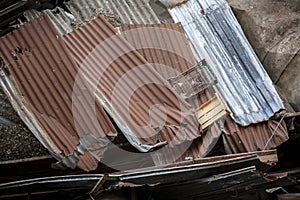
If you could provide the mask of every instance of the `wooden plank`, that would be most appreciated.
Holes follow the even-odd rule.
[[[200,121],[201,120],[198,120],[199,122],[202,126],[202,128],[204,128],[203,126],[206,126],[206,124],[210,125],[211,124],[218,120],[226,114],[226,112],[224,111],[220,111],[220,112],[213,116],[214,117],[208,118],[204,118]]]
[[[207,102],[203,104],[197,109],[196,114],[197,117],[199,122],[204,130],[206,130],[210,125],[224,116],[228,114],[227,109],[225,105],[219,97],[217,93],[216,96],[211,99]]]
[[[209,126],[223,117],[228,114],[227,111],[224,110],[221,112],[213,118],[206,122],[207,123],[201,124],[201,127],[204,129],[202,130],[207,130],[205,129],[209,128]]]
[[[202,113],[203,112],[198,113],[200,112],[197,113],[198,119],[199,122],[200,120],[203,124],[206,120],[207,121],[210,119],[214,118],[214,116],[215,116],[222,111],[226,109],[222,104],[220,104],[213,109],[208,112]]]
[[[197,110],[197,112],[207,112],[213,109],[221,103],[216,96],[214,97],[200,106]]]

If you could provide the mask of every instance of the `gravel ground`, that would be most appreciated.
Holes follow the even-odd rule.
[[[2,127],[0,125],[0,146],[2,150],[0,152],[0,161],[5,161],[9,160],[29,158],[37,156],[42,156],[49,155],[48,151],[43,147],[27,127],[22,121],[18,115],[12,107],[7,97],[3,91],[0,86],[0,117],[15,123],[16,124],[12,126]],[[121,25],[121,21],[118,16],[101,8],[95,9],[91,18],[92,19],[100,15],[104,16],[115,28]],[[85,23],[83,22],[74,25],[79,27]],[[88,22],[91,19],[87,19]]]
[[[16,112],[15,112],[6,96],[0,88],[0,116],[15,123],[15,125],[11,126],[4,127],[0,127],[0,145],[1,149],[0,154],[0,161],[4,161],[18,159],[31,158],[29,157],[42,156],[49,155],[48,151],[43,147],[22,121]]]
[[[16,123],[20,123],[22,122],[18,115],[14,110],[11,105],[7,97],[1,88],[0,86],[0,116],[8,120]]]
[[[38,156],[42,156],[49,155],[48,151],[43,147],[40,143],[26,127],[25,125],[20,124],[16,125],[7,127],[0,127],[0,143],[1,147],[0,156],[0,161],[12,160],[17,159],[29,158]]]

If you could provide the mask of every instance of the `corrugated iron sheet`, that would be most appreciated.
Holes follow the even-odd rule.
[[[197,64],[197,62],[191,50],[183,29],[180,23],[177,24],[163,24],[147,25],[139,24],[124,26],[120,28],[122,37],[123,36],[149,63],[153,63],[156,71],[166,80],[177,75],[185,71],[191,67]],[[173,41],[176,37],[177,41]]]
[[[54,11],[48,9],[41,12],[38,11],[33,9],[28,11],[24,12],[24,16],[26,17],[28,21],[30,21],[39,17],[44,14],[46,14],[49,16],[53,23],[56,28],[60,34],[61,35],[71,32],[74,30],[74,25],[71,23],[73,22],[72,18],[70,18],[62,8],[57,7]]]
[[[150,6],[147,0],[87,0],[89,1],[83,0],[72,0],[67,4],[71,11],[78,20],[85,21],[91,17],[93,13],[96,8],[102,8],[106,10],[114,13],[120,17],[123,24],[149,24],[160,23],[158,18]]]
[[[218,80],[217,88],[228,105],[232,112],[231,117],[238,123],[244,126],[255,123],[267,120],[276,112],[284,108],[281,100],[274,87],[272,82],[253,50],[246,38],[240,26],[230,8],[228,4],[225,0],[192,0],[184,1],[176,0],[172,1],[164,0],[160,1],[166,3],[170,7],[169,11],[175,22],[181,22],[185,31],[192,43],[195,50],[195,54],[199,60],[205,58]]]
[[[75,77],[79,68],[73,60],[68,50],[56,29],[48,16],[44,15],[27,24],[1,38],[0,42],[1,56],[6,64],[1,70],[1,84],[8,95],[12,104],[17,111],[21,118],[39,140],[56,158],[60,160],[68,166],[73,168],[77,165],[85,170],[90,170],[95,169],[108,141],[103,141],[102,148],[93,148],[93,146],[88,146],[80,142],[88,135],[97,141],[107,136],[116,136],[116,131],[108,117],[98,102],[96,104],[97,118],[97,122],[101,127],[102,132],[95,125],[93,119],[84,113],[90,111],[88,107],[82,110],[82,114],[86,117],[81,124],[85,127],[75,126],[75,119],[72,113],[72,96]],[[82,107],[86,104],[85,96],[81,98]],[[90,90],[86,95],[92,95]]]
[[[120,27],[120,34],[150,63],[152,63],[152,67],[166,80],[183,72],[194,66],[197,62],[191,50],[190,46],[180,22],[176,24],[165,24],[145,25],[139,24]],[[181,161],[191,158],[199,158],[204,157],[209,153],[221,134],[220,132],[215,131],[214,124],[201,139],[197,139],[187,150],[186,148],[187,144],[182,144],[172,148],[165,148],[161,151],[152,153],[152,157],[155,165],[159,165]],[[212,94],[206,90],[204,92],[199,94],[197,98],[198,102],[191,102],[196,108],[200,105],[212,98]],[[181,154],[180,158],[177,157]],[[185,153],[181,155],[184,151]]]
[[[171,146],[179,144],[185,141],[192,140],[200,136],[199,125],[193,112],[192,106],[185,101],[182,97],[178,96],[174,90],[132,46],[124,39],[120,36],[116,34],[115,29],[101,16],[86,25],[69,34],[65,35],[64,39],[74,59],[80,65],[84,67],[83,75],[93,88],[98,88],[101,92],[96,94],[96,98],[100,99],[105,109],[112,117],[131,144],[141,151],[148,151],[167,142]],[[159,124],[163,119],[164,114],[166,116],[165,124]],[[116,92],[117,86],[121,86],[121,91]],[[153,122],[150,126],[148,125]]]
[[[263,122],[255,124],[245,127],[243,127],[235,123],[230,117],[226,117],[225,120],[224,127],[219,130],[223,132],[223,139],[225,147],[228,153],[232,153],[251,152],[265,150],[273,149],[275,148],[284,142],[289,139],[287,128],[284,122],[280,123],[276,121],[272,120],[268,120],[267,122]]]
[[[63,35],[72,32],[73,30],[86,23],[100,14],[108,15],[110,14],[115,16],[107,17],[114,21],[113,17],[119,17],[122,24],[151,24],[160,23],[160,21],[150,6],[147,0],[71,0],[65,3],[67,7],[68,7],[72,14],[65,12],[62,8],[58,7],[52,10],[47,9],[41,12],[32,9],[25,12],[24,11],[24,15],[29,21],[38,17],[44,14],[48,14],[55,25],[60,34]]]
[[[186,37],[185,33],[182,27],[181,23],[174,24],[161,24],[145,25],[139,24],[124,26],[120,28],[122,37],[123,37],[150,63],[151,63],[155,70],[166,80],[184,72],[197,64],[197,62],[191,50],[189,42]],[[192,100],[188,101],[195,106],[195,108],[212,98],[212,94],[207,90],[199,94],[197,98],[198,102],[192,102]]]

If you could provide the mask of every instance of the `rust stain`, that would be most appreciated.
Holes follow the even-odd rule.
[[[275,148],[284,142],[289,139],[287,128],[284,122],[278,126],[278,121],[270,120],[266,122],[262,122],[245,127],[241,126],[236,123],[228,116],[225,119],[224,129],[226,138],[228,144],[231,149],[232,153],[249,152],[259,151],[264,150],[265,145],[267,144],[266,149],[267,150]],[[277,126],[278,127],[275,133],[274,132]]]
[[[187,3],[189,0],[185,0],[183,1],[171,6],[169,6],[169,9],[174,9],[172,8],[178,7]]]
[[[9,85],[5,88],[11,96],[11,100],[19,101],[19,104],[12,102],[22,119],[35,135],[46,147],[60,159],[72,156],[78,157],[80,163],[85,162],[82,168],[88,171],[97,167],[98,158],[93,156],[86,149],[81,157],[74,153],[78,148],[80,138],[86,134],[95,133],[95,127],[88,118],[82,123],[82,127],[75,127],[74,117],[72,111],[72,97],[74,81],[79,67],[74,61],[63,41],[51,21],[47,15],[43,15],[1,38],[0,43],[1,55],[11,75],[5,75],[5,79],[9,81],[13,87],[9,87]],[[96,110],[98,114],[98,121],[104,132],[98,131],[94,136],[97,138],[103,138],[107,135],[114,137],[117,133],[112,123],[98,101],[96,104]],[[86,97],[81,97],[83,104]],[[80,159],[83,157],[88,157],[91,159]],[[87,93],[92,96],[92,90]],[[82,113],[86,112],[83,108]]]
[[[197,62],[192,52],[181,23],[177,23],[175,24],[149,24],[147,25],[139,24],[124,26],[120,28],[120,35],[126,39],[149,63],[154,63],[150,66],[153,68],[166,80],[177,75],[184,72],[194,66]],[[177,146],[173,148],[165,148],[161,154],[157,154],[153,158],[156,165],[160,165],[170,163],[176,160],[176,162],[183,161],[190,158],[194,159],[197,158],[201,158],[207,155],[211,150],[219,138],[220,134],[221,133],[216,131],[216,125],[213,125],[201,139],[196,139],[187,150],[185,144]],[[191,105],[195,108],[197,108],[204,103],[213,97],[211,91],[206,90],[197,96],[197,98],[188,100]],[[141,48],[141,44],[143,46],[156,47],[154,48]],[[185,152],[178,158],[176,158],[179,152]],[[173,52],[179,52],[177,54]]]
[[[159,142],[167,141],[172,146],[199,137],[201,133],[199,125],[192,110],[192,106],[176,93],[161,75],[155,71],[143,56],[122,37],[116,34],[115,29],[101,16],[83,27],[78,29],[71,33],[64,36],[64,39],[75,61],[81,65],[94,48],[101,43],[111,37],[115,37],[110,46],[110,50],[95,57],[93,62],[98,65],[86,70],[85,75],[91,84],[92,82],[95,88],[97,87],[104,96],[105,100],[111,103],[113,99],[115,103],[112,109],[117,114],[112,118],[126,124],[132,133],[129,133],[123,130],[124,135],[128,138],[134,133],[135,140],[130,142],[142,151],[141,145],[155,145]],[[117,98],[112,99],[112,94],[117,84],[124,75],[129,73],[138,68],[140,66],[145,66],[143,73],[129,77],[124,84],[123,91],[122,91],[125,96],[138,84],[145,81],[147,83],[136,89],[130,98],[128,110],[126,100],[122,95]],[[134,125],[148,125],[151,121],[148,111],[161,112],[163,109],[167,117],[164,125],[160,127],[145,126],[143,131]],[[128,52],[116,58],[113,58],[118,52],[123,50]],[[99,85],[97,72],[100,69],[104,70],[101,76]],[[107,68],[105,60],[113,60]],[[155,115],[158,121],[160,120],[160,115]],[[183,118],[184,124],[179,124]],[[130,118],[127,114],[129,109]]]
[[[120,28],[121,36],[125,38],[147,61],[152,64],[151,66],[166,80],[177,75],[184,72],[197,64],[197,62],[193,54],[181,23],[174,24],[146,24],[148,25],[139,24],[124,26]],[[205,90],[197,96],[197,99],[187,100],[195,108],[211,99],[213,96],[209,90]],[[141,43],[145,46],[152,46],[157,48],[146,48],[140,49]],[[137,31],[131,31],[135,29]]]

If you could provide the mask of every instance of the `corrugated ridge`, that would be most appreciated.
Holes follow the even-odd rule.
[[[193,55],[190,49],[188,42],[185,37],[184,32],[180,24],[167,24],[147,25],[138,24],[134,25],[125,26],[121,27],[122,35],[130,44],[136,48],[140,48],[141,44],[149,47],[153,46],[158,48],[154,49],[146,48],[136,50],[150,63],[157,64],[162,64],[171,68],[167,68],[163,66],[155,65],[154,66],[161,76],[167,80],[169,78],[178,75],[175,71],[171,70],[172,68],[176,70],[180,73],[185,71],[196,64],[196,60]],[[177,37],[177,35],[170,35],[174,32],[171,31],[182,33],[181,37]],[[179,50],[179,55],[177,55],[173,52]],[[165,34],[163,33],[170,33],[169,37]],[[166,32],[165,29],[171,30],[170,32]],[[174,37],[176,37],[177,41],[173,41]],[[131,30],[135,29],[134,32]],[[168,51],[164,50],[167,49]]]
[[[109,102],[105,105],[105,109],[109,112],[120,127],[128,140],[137,148],[141,151],[147,151],[155,145],[156,145],[160,135],[162,140],[172,141],[168,138],[173,138],[174,145],[180,143],[186,140],[190,140],[200,136],[199,132],[191,127],[194,125],[198,128],[197,122],[195,116],[191,112],[191,106],[180,97],[177,96],[175,92],[157,72],[155,72],[142,56],[120,36],[115,35],[115,30],[111,25],[100,16],[100,17],[92,21],[85,26],[80,28],[73,32],[64,36],[66,43],[70,50],[72,55],[78,64],[82,64],[87,55],[98,45],[106,39],[110,38],[109,51],[104,49],[100,54],[91,58],[92,63],[97,63],[97,67],[93,66],[89,69],[85,69],[85,76],[95,88],[98,83],[97,78],[101,77],[101,84],[97,86],[101,91],[99,97],[104,102]],[[144,130],[139,129],[131,124],[134,122],[140,125],[147,125],[149,119],[148,112],[150,107],[158,103],[166,109],[168,117],[167,124],[159,134],[152,128],[146,126]],[[111,93],[122,75],[129,72],[131,76],[124,84],[118,98],[113,99],[116,103],[113,107],[109,107],[112,100]],[[158,87],[156,84],[144,85],[137,90],[131,97],[129,108],[131,118],[133,118],[133,122],[127,116],[126,96],[139,82],[144,83],[142,82],[147,81],[163,85]],[[185,119],[186,128],[181,127],[179,123],[181,116]],[[141,74],[136,71],[141,65],[149,66],[142,70],[146,70]],[[100,70],[103,70],[107,63],[111,63],[101,76]],[[174,130],[179,130],[178,137],[174,137]],[[179,110],[178,103],[180,102],[182,106],[182,111]],[[120,56],[123,52],[130,52]],[[114,36],[114,40],[110,39]],[[117,59],[113,58],[117,55]],[[171,123],[176,121],[176,124]]]
[[[232,112],[232,116],[236,122],[244,126],[254,123],[267,120],[278,111],[284,107],[268,75],[259,61],[232,12],[229,6],[225,0],[209,0],[203,1],[195,0],[191,0],[186,3],[171,9],[170,13],[176,22],[181,22],[197,53],[196,56],[200,59],[205,58],[208,62],[216,76],[218,81],[217,87],[223,98],[227,103]]]
[[[98,9],[103,9],[108,12],[113,13],[119,17],[122,24],[134,24],[138,23],[145,24],[150,24],[161,23],[150,6],[147,0],[108,0],[110,1],[102,0],[72,0],[66,3],[67,6],[72,13],[74,18],[70,17],[62,8],[58,7],[52,10],[47,9],[41,12],[32,9],[24,12],[24,16],[28,19],[28,21],[35,19],[44,14],[48,14],[61,36],[62,35],[72,32],[73,30],[86,23],[98,15],[96,11]]]
[[[60,34],[60,35],[64,35],[65,34],[73,31],[74,27],[72,24],[73,20],[70,19],[66,14],[62,8],[57,7],[55,12],[50,10],[45,10],[41,12],[37,11],[33,9],[24,12],[24,16],[26,17],[28,21],[35,19],[44,14],[46,14],[49,16],[53,23],[56,28]]]
[[[183,29],[180,22],[176,24],[164,24],[142,25],[143,24],[130,25],[121,27],[122,35],[132,46],[136,48],[139,53],[146,59],[165,80],[174,77],[195,66],[197,62],[191,50],[189,42],[186,37]],[[198,103],[192,102],[197,107],[199,106],[211,98],[212,98],[212,94],[206,90],[197,96]],[[153,47],[151,48],[144,48],[146,47]]]
[[[230,140],[227,141],[233,153],[248,152],[253,152],[257,151],[273,149],[275,148],[284,142],[289,139],[286,126],[284,122],[278,126],[278,121],[271,120],[251,125],[252,126],[243,127],[235,123],[230,117],[225,117],[225,122],[224,129],[226,137]]]
[[[67,4],[71,11],[75,16],[78,20],[85,21],[92,16],[93,12],[96,8],[102,8],[106,10],[110,11],[116,14],[120,17],[123,24],[133,24],[138,23],[145,24],[160,23],[160,22],[156,15],[150,6],[147,0],[95,0],[91,1],[81,0],[76,0],[68,2]]]
[[[95,131],[94,121],[85,116],[89,116],[85,108],[76,114],[81,114],[85,117],[79,116],[74,116],[82,120],[79,127],[75,127],[72,109],[74,109],[72,102],[73,85],[78,68],[68,51],[48,16],[43,15],[9,34],[1,38],[0,43],[1,54],[10,72],[9,79],[16,82],[18,90],[13,91],[17,96],[18,100],[22,100],[22,104],[27,110],[28,114],[34,117],[35,124],[29,124],[22,114],[21,117],[38,138],[54,144],[61,152],[46,146],[49,150],[55,153],[58,157],[63,158],[66,156],[73,155],[79,144],[79,139],[87,134],[91,134],[97,138],[102,138],[109,134],[115,135],[116,131],[102,107],[97,106],[96,109],[101,117],[101,121],[98,122],[105,132]],[[88,170],[96,167],[94,162],[84,163],[90,167],[84,169]],[[74,107],[79,109],[85,105],[85,97],[83,97],[80,105]],[[36,130],[43,130],[37,134]],[[13,88],[5,88],[10,91]],[[33,129],[32,126],[40,126]],[[97,156],[92,159],[98,159]]]

